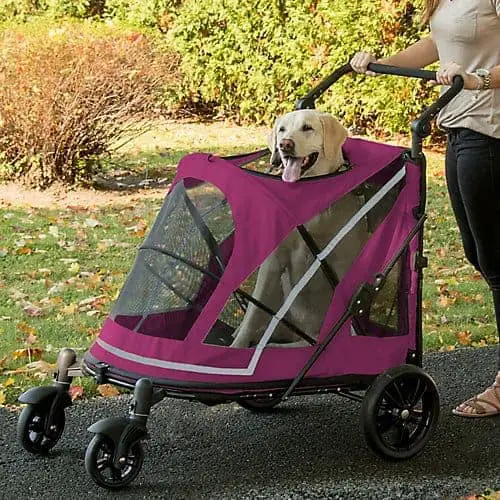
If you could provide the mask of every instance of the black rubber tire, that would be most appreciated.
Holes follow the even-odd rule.
[[[29,452],[35,454],[45,454],[56,445],[62,435],[65,425],[65,414],[62,408],[55,416],[53,427],[50,431],[45,432],[45,425],[50,409],[51,405],[47,403],[45,404],[29,404],[22,410],[17,423],[17,438],[22,447]]]
[[[282,398],[265,397],[260,398],[244,399],[238,400],[238,404],[242,407],[250,411],[257,413],[268,413],[272,412],[275,407],[280,404]]]
[[[133,442],[129,449],[126,456],[127,462],[123,468],[118,468],[113,465],[113,457],[115,445],[112,439],[102,434],[96,434],[88,445],[85,455],[85,467],[87,472],[95,483],[100,486],[109,490],[118,490],[130,484],[137,476],[142,468],[144,457],[144,451],[140,440]]]
[[[403,365],[390,369],[378,376],[366,392],[361,409],[361,425],[368,445],[376,455],[393,460],[402,460],[411,458],[421,452],[433,433],[438,422],[440,406],[438,390],[434,381],[425,371],[415,365]]]

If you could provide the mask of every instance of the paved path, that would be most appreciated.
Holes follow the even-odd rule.
[[[86,474],[83,461],[85,448],[91,437],[85,429],[91,423],[105,416],[126,414],[127,399],[118,398],[79,403],[67,410],[67,426],[62,438],[49,457],[29,456],[15,441],[16,415],[0,410],[0,499],[29,499],[165,498],[172,499],[327,499],[331,498],[412,499],[453,498],[490,487],[500,490],[500,418],[467,420],[452,416],[450,412],[455,403],[491,383],[495,366],[495,348],[431,354],[425,357],[425,369],[435,378],[441,393],[442,412],[438,429],[420,456],[403,463],[388,463],[372,455],[359,428],[359,404],[332,395],[294,398],[272,415],[255,415],[232,404],[213,407],[177,400],[166,400],[155,408],[149,426],[152,439],[146,445],[145,462],[138,479],[126,490],[114,495],[96,487]]]

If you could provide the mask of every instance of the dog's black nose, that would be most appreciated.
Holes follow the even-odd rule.
[[[291,154],[294,152],[295,144],[293,140],[289,139],[282,139],[279,144],[280,149],[283,153],[287,153]]]

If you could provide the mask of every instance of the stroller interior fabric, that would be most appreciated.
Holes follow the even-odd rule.
[[[139,253],[111,314],[85,360],[88,367],[102,361],[128,377],[148,376],[158,381],[208,382],[230,384],[293,379],[322,341],[335,329],[336,334],[308,375],[313,378],[327,378],[350,374],[377,374],[392,366],[404,363],[409,353],[416,349],[418,275],[414,257],[421,243],[419,230],[422,183],[420,167],[407,160],[404,149],[359,139],[348,139],[343,148],[349,165],[335,174],[305,179],[292,184],[282,182],[279,177],[260,173],[263,165],[268,166],[269,153],[261,152],[225,159],[203,154],[191,154],[181,160],[174,183]],[[271,253],[295,230],[307,244],[305,275],[288,282],[279,306],[263,303],[252,296],[260,266]],[[321,212],[334,210],[344,196],[355,196],[356,204],[352,213],[344,213],[325,241],[313,241],[307,227]],[[258,312],[262,327],[258,341],[246,348],[230,347],[249,307]],[[379,274],[385,274],[384,284],[356,314],[346,314],[361,284],[373,284]],[[307,314],[321,316],[320,331],[311,331],[310,325],[319,323],[302,319],[300,326],[294,319],[294,304],[309,300]],[[305,346],[288,347],[275,342],[281,332],[292,338],[306,340]],[[341,268],[336,268],[335,256],[343,248],[355,248]],[[326,291],[320,305],[312,302],[309,288],[315,286]],[[366,235],[362,245],[352,246],[350,240],[360,227]]]

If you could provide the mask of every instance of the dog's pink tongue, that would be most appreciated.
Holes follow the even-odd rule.
[[[287,158],[284,162],[284,169],[282,175],[282,180],[286,182],[293,182],[297,181],[300,177],[301,173],[301,168],[303,160],[302,158]]]

